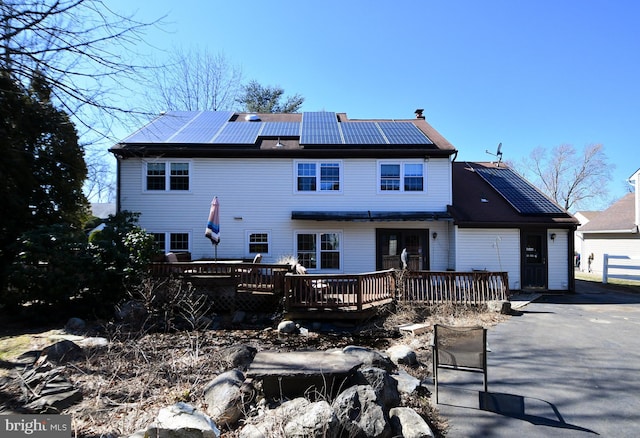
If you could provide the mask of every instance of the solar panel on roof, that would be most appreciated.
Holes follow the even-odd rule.
[[[213,112],[200,112],[180,129],[172,136],[165,141],[172,143],[209,143],[213,139],[223,126],[232,116],[234,112],[224,111],[215,111]]]
[[[188,111],[171,111],[160,116],[147,125],[123,140],[124,143],[141,143],[164,142],[177,131],[199,114],[199,113]]]
[[[302,118],[302,125],[300,143],[303,144],[343,144],[342,137],[335,112],[304,112]]]
[[[340,123],[344,138],[346,144],[387,144],[388,142],[375,122],[344,122]]]
[[[260,131],[260,136],[271,137],[300,136],[300,122],[264,122],[264,126],[261,132]]]
[[[378,122],[379,126],[388,140],[390,144],[433,144],[433,142],[419,129],[411,122]]]
[[[219,134],[213,139],[213,143],[244,144],[255,144],[259,132],[262,127],[262,122],[229,122],[224,126]]]
[[[560,214],[565,212],[562,209],[539,191],[527,181],[508,168],[497,168],[475,167],[476,172],[512,205],[520,214]]]

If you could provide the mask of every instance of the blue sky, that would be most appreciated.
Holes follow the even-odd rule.
[[[107,3],[119,12],[134,13],[138,19],[149,20],[166,14],[163,25],[148,32],[146,38],[155,48],[170,50],[176,46],[222,52],[231,63],[242,67],[245,80],[256,80],[263,85],[281,86],[288,95],[298,93],[305,97],[304,111],[324,110],[347,113],[350,118],[413,118],[415,108],[424,108],[427,120],[459,150],[458,160],[483,161],[493,159],[485,150],[494,151],[501,141],[505,160],[519,160],[537,146],[548,148],[569,143],[580,149],[589,144],[600,143],[614,168],[610,189],[612,200],[626,194],[626,179],[640,167],[638,129],[640,117],[640,2],[595,0],[370,1],[350,0],[335,1],[277,0],[250,2],[175,0],[138,1],[111,0]]]

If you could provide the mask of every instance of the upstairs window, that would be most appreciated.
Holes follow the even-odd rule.
[[[155,162],[151,163],[146,163],[146,191],[188,191],[190,188],[190,163],[186,162]]]
[[[380,163],[379,170],[379,190],[382,192],[419,192],[424,191],[424,163],[397,162],[395,163]]]
[[[336,192],[341,190],[341,166],[339,162],[298,162],[296,165],[296,190],[299,192]]]

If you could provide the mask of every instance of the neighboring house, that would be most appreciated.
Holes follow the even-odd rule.
[[[603,273],[603,254],[628,257],[632,259],[640,259],[640,168],[628,180],[635,185],[635,191],[626,195],[583,225],[578,228],[577,233],[582,238],[581,257],[581,270]],[[627,274],[638,275],[638,271],[628,270]],[[593,254],[592,262],[589,265],[589,258]]]
[[[91,203],[91,207],[92,215],[98,218],[102,219],[106,219],[110,215],[116,215],[116,203]]]
[[[171,112],[163,114],[110,149],[118,161],[118,209],[140,212],[140,225],[153,234],[165,252],[190,252],[193,259],[214,258],[214,249],[204,235],[211,200],[216,195],[220,203],[221,241],[216,251],[219,259],[251,259],[260,252],[263,262],[273,263],[292,255],[313,273],[356,273],[400,267],[402,250],[407,249],[410,270],[482,270],[509,271],[511,289],[520,289],[523,285],[539,289],[573,290],[573,232],[578,222],[507,168],[473,163],[454,163],[458,151],[427,122],[418,109],[415,118],[402,120],[350,120],[345,113],[309,112],[294,114],[242,114],[230,112]]]
[[[579,211],[574,214],[574,217],[579,221],[579,226],[575,233],[574,251],[576,259],[574,263],[576,267],[586,271],[586,267],[588,262],[585,258],[585,263],[586,264],[582,265],[582,255],[585,251],[583,247],[584,245],[584,240],[580,227],[584,226],[591,220],[595,219],[602,211]]]

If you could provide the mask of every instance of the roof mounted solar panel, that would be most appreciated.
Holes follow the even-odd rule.
[[[527,181],[508,168],[494,168],[474,166],[475,171],[514,207],[520,214],[529,215],[553,215],[566,213],[560,207],[548,198]]]
[[[390,144],[434,144],[420,129],[418,129],[412,122],[377,122],[382,131]]]
[[[213,143],[219,144],[223,143],[230,144],[255,144],[259,133],[262,128],[263,122],[227,122],[224,126],[219,134],[213,139]]]
[[[172,111],[161,115],[145,126],[122,141],[124,143],[153,143],[164,142],[200,114],[199,112],[185,111]]]
[[[335,112],[304,112],[302,118],[302,125],[300,143],[303,144],[343,144],[342,136]]]
[[[300,137],[300,122],[263,122],[264,126],[261,132],[260,131],[260,136],[267,137]]]
[[[375,144],[377,145],[388,144],[387,140],[378,126],[375,122],[342,122],[340,124],[346,144]]]
[[[207,111],[195,113],[198,114],[172,136],[165,141],[169,143],[209,143],[213,139],[223,126],[232,116],[234,112],[224,111]]]

